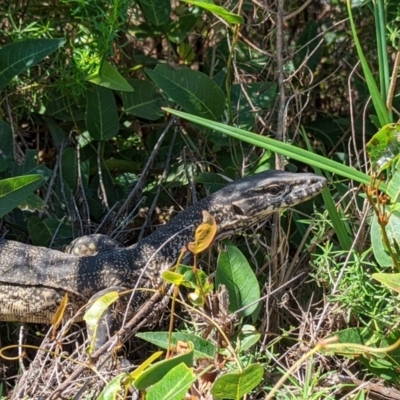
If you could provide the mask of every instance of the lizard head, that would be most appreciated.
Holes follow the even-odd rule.
[[[318,176],[311,173],[293,173],[282,171],[272,171],[270,170],[233,182],[217,192],[212,197],[209,212],[216,219],[218,226],[218,238],[232,235],[236,232],[241,231],[265,220],[270,214],[295,205],[305,201],[320,193],[328,181],[323,177]]]

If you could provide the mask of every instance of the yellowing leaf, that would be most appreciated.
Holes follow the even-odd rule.
[[[195,234],[195,241],[188,244],[188,249],[195,255],[200,253],[205,250],[210,246],[214,239],[217,231],[217,224],[214,217],[206,211],[204,210],[202,211],[203,217],[203,221],[197,228]]]
[[[184,279],[183,275],[182,274],[167,270],[162,272],[162,279],[169,283],[176,285],[181,285]]]
[[[90,305],[85,313],[83,318],[87,325],[88,329],[88,335],[90,332],[90,342],[89,347],[87,350],[90,355],[94,351],[98,328],[100,321],[105,313],[113,303],[119,299],[120,295],[118,291],[110,291],[110,292],[103,294],[100,291],[97,295],[102,294]]]
[[[58,329],[57,328],[60,324],[63,318],[67,304],[68,304],[68,293],[66,292],[60,304],[52,318],[52,319],[51,323],[54,329]]]
[[[132,385],[136,378],[142,374],[144,370],[148,368],[153,362],[163,354],[163,351],[159,351],[154,353],[142,363],[133,371],[131,372],[124,382],[125,387],[128,388]]]

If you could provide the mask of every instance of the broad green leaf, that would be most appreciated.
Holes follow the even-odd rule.
[[[146,370],[135,380],[134,385],[138,390],[144,390],[160,381],[171,369],[182,363],[186,364],[187,367],[192,367],[193,363],[193,344],[190,342],[181,344],[185,346],[185,350],[179,351],[178,355],[172,358],[155,363]],[[179,341],[176,346],[180,346]]]
[[[172,42],[178,44],[184,41],[188,37],[195,27],[196,23],[201,19],[201,15],[186,14],[180,16],[179,19],[176,19],[173,24],[170,25],[167,33],[168,35],[168,39]]]
[[[102,160],[102,166],[104,166],[106,170],[117,172],[120,174],[128,172],[137,173],[141,171],[141,164],[137,162],[131,160],[121,159],[109,158],[111,159],[106,159]],[[92,164],[92,166],[90,169],[90,175],[94,175],[98,173],[98,167],[96,164]]]
[[[355,348],[351,346],[352,344],[363,345],[372,345],[371,339],[373,335],[372,331],[358,328],[349,328],[339,331],[335,332],[334,335],[338,337],[338,342],[337,346],[330,346],[330,348],[324,351],[330,354],[333,352],[335,353],[339,353],[346,356],[347,358],[354,359],[354,357],[359,355],[360,350]]]
[[[253,304],[240,312],[241,317],[251,315],[257,309],[258,305],[257,301],[260,297],[259,283],[246,258],[238,248],[228,245],[226,251],[221,251],[218,259],[215,279],[217,288],[220,285],[225,285],[229,295],[229,311],[232,313],[249,305]]]
[[[183,280],[183,275],[179,273],[178,273],[168,270],[164,271],[163,271],[161,275],[162,279],[168,283],[173,284],[178,286],[182,284]]]
[[[31,193],[42,185],[44,181],[43,175],[27,175],[23,176],[6,179],[0,181],[0,219],[9,212],[16,207],[28,197]]]
[[[0,149],[4,154],[6,156],[10,158],[15,158],[14,149],[14,140],[13,133],[9,124],[1,120],[0,121]]]
[[[13,43],[3,46],[0,50],[0,90],[4,89],[12,78],[31,67],[36,65],[48,55],[52,53],[63,45],[67,41],[64,39],[30,39],[19,42]]]
[[[397,210],[400,205],[400,159],[397,163],[396,168],[392,170],[392,176],[388,184],[387,195],[390,197],[392,206],[391,208],[393,212],[395,208]]]
[[[53,143],[57,150],[60,150],[64,141],[66,140],[67,136],[67,135],[60,127],[60,126],[51,119],[50,118],[46,118],[45,120],[47,125],[49,128],[53,142]]]
[[[157,359],[163,354],[163,351],[160,351],[153,353],[144,361],[133,371],[129,373],[129,375],[123,384],[127,385],[125,386],[132,385],[136,378],[142,373]]]
[[[209,192],[213,193],[221,189],[226,186],[229,181],[221,176],[221,175],[215,173],[203,172],[201,173],[195,178],[195,182],[203,184],[207,190],[207,192]]]
[[[394,347],[392,346],[399,341],[399,332],[396,328],[393,331],[384,333],[364,328],[351,328],[333,333],[339,338],[339,343],[330,346],[326,353],[336,353],[344,356],[350,359],[356,359],[362,362],[367,369],[372,373],[388,381],[399,383],[400,377],[398,370],[400,363],[400,346]],[[356,345],[369,346],[369,350],[358,348],[351,345]],[[390,346],[390,351],[386,350]],[[375,352],[375,349],[380,350]]]
[[[183,333],[177,333],[173,332],[171,338],[171,344],[176,345],[178,341],[189,342],[193,343],[194,347],[194,356],[197,358],[206,358],[213,359],[217,351],[217,350],[214,344],[200,337],[193,334]],[[168,349],[169,332],[140,332],[135,336],[140,338],[156,345],[164,349]]]
[[[385,273],[374,273],[371,277],[384,285],[389,288],[397,292],[398,293],[400,293],[400,273],[393,274]]]
[[[113,90],[117,90],[125,92],[132,92],[133,88],[129,84],[125,78],[120,74],[118,70],[106,61],[104,61],[99,71],[87,77],[86,80],[91,82],[97,85],[105,87]]]
[[[232,399],[239,400],[262,382],[264,373],[264,370],[262,366],[258,364],[251,364],[241,372],[233,372],[225,374],[216,379],[211,389],[211,393],[216,400],[223,399]]]
[[[236,84],[232,85],[231,96],[232,109],[236,110],[235,125],[243,129],[251,130],[254,128],[257,118],[258,113],[254,112],[254,108],[258,108],[259,112],[270,109],[274,106],[277,93],[277,85],[272,82],[254,82],[256,83],[244,84]],[[251,104],[249,101],[250,98]]]
[[[198,71],[191,70],[190,68],[184,67],[176,70],[166,65],[159,65],[153,70],[146,69],[146,72],[159,88],[175,102],[188,112],[200,116],[214,120],[218,120],[224,110],[226,101],[224,93],[218,85],[206,75]]]
[[[47,203],[42,199],[40,197],[33,193],[29,194],[27,198],[20,203],[18,207],[23,211],[25,211],[36,212],[34,211],[44,212],[47,207]]]
[[[109,140],[118,134],[119,128],[119,121],[115,99],[113,93],[110,89],[95,85],[92,89],[87,91],[87,101],[86,124],[87,129],[92,137],[97,140]]]
[[[28,149],[25,151],[24,164],[13,163],[10,173],[11,176],[28,175],[43,175],[44,178],[48,178],[53,172],[43,164],[38,164],[37,160],[38,156],[38,151],[33,149]]]
[[[31,238],[32,242],[35,246],[39,246],[48,247],[52,237],[52,232],[50,232],[48,228],[44,222],[38,217],[38,216],[34,215],[29,218],[27,226],[30,238]]]
[[[97,399],[98,400],[118,400],[124,397],[125,391],[122,386],[122,382],[127,376],[127,372],[126,374],[125,372],[118,375],[111,380],[102,391]]]
[[[9,167],[9,163],[6,159],[0,158],[0,172],[2,172],[6,171]],[[11,161],[12,164],[15,161]]]
[[[382,229],[378,222],[376,215],[374,213],[371,226],[371,238],[372,246],[375,258],[379,265],[383,268],[393,266],[393,261],[383,241],[382,234]],[[390,216],[389,220],[385,228],[386,233],[388,237],[390,243],[397,243],[398,239],[400,236],[400,211],[394,211]],[[396,251],[397,246],[392,246],[391,250],[396,258],[399,256]],[[386,213],[388,210],[386,207]]]
[[[150,81],[134,79],[130,79],[129,83],[134,92],[122,92],[122,98],[124,107],[124,111],[135,116],[152,121],[160,119],[163,115],[161,108],[165,105],[165,102],[154,84]]]
[[[387,124],[378,131],[370,140],[366,145],[368,154],[375,171],[379,172],[390,167],[394,161],[398,158],[400,150],[399,142],[400,134],[400,124]]]
[[[158,27],[159,26],[167,25],[170,23],[171,5],[171,0],[138,0],[138,4],[139,4],[147,21],[148,22]]]
[[[177,51],[181,60],[187,65],[191,64],[195,59],[196,55],[192,46],[189,44],[185,42],[181,42],[178,46]]]
[[[254,326],[250,325],[244,325],[241,330],[239,336],[238,340],[239,350],[240,352],[244,352],[248,350],[260,340],[261,335]]]
[[[228,11],[222,7],[216,5],[211,2],[207,1],[193,0],[180,0],[182,1],[191,4],[189,5],[200,7],[213,13],[214,14],[219,16],[229,23],[232,24],[243,24],[245,19],[239,15],[235,14]]]
[[[71,227],[64,223],[60,223],[60,221],[54,218],[49,218],[41,219],[35,215],[32,215],[28,220],[28,229],[29,235],[34,245],[39,246],[48,247],[52,240],[55,238],[54,244],[58,247],[66,243],[66,241],[70,242],[71,234]]]
[[[146,395],[146,400],[183,400],[185,397],[189,389],[196,379],[195,375],[192,368],[187,367],[184,363],[180,363],[180,364],[171,369],[163,378],[149,389]]]
[[[75,190],[78,180],[77,150],[73,148],[68,148],[63,151],[61,161],[61,168],[62,176],[63,180],[67,183],[72,190]]]
[[[49,98],[45,104],[46,110],[46,115],[60,120],[77,122],[85,119],[85,112],[78,107],[74,102],[72,98],[62,93],[61,91],[54,89],[49,92],[46,97]]]
[[[213,285],[208,275],[203,271],[199,269],[194,269],[193,267],[180,264],[178,268],[179,273],[183,274],[183,279],[182,285],[189,288],[193,289],[197,289],[201,288],[205,295],[208,295],[213,289]]]

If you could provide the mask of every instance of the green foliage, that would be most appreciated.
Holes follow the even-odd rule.
[[[258,281],[244,255],[236,247],[227,245],[226,251],[220,251],[217,265],[215,281],[217,286],[222,285],[226,286],[229,296],[230,303],[228,311],[232,313],[239,311],[240,315],[244,317],[250,315],[255,312],[258,306],[258,301],[260,297],[260,293]]]
[[[42,175],[24,175],[26,176],[17,177],[6,179],[0,180],[0,217],[2,217],[25,200],[26,200],[31,193],[43,184],[44,180]]]
[[[263,369],[261,365],[254,364],[249,366],[242,371],[233,373],[228,373],[222,376],[214,382],[211,392],[216,399],[232,399],[239,400],[253,389],[259,385],[263,378]]]
[[[327,334],[352,332],[345,340],[361,343],[355,336],[372,339],[378,348],[397,342],[398,305],[392,291],[398,288],[398,200],[399,195],[398,126],[393,121],[400,104],[396,92],[396,68],[391,72],[400,39],[398,2],[313,2],[304,8],[300,1],[286,4],[278,11],[276,3],[268,3],[269,14],[255,2],[215,4],[211,1],[127,0],[61,0],[55,4],[38,0],[9,3],[1,18],[0,87],[3,97],[0,106],[0,206],[3,232],[11,239],[60,248],[74,237],[99,230],[117,235],[130,244],[149,232],[148,221],[156,225],[169,219],[168,207],[183,208],[195,197],[194,186],[200,189],[199,198],[222,187],[230,179],[282,165],[293,171],[310,168],[329,177],[331,191],[301,207],[302,217],[286,212],[279,227],[274,221],[272,237],[264,231],[243,237],[223,248],[218,260],[203,258],[212,269],[217,266],[216,276],[184,266],[170,273],[171,281],[191,292],[182,297],[193,314],[215,317],[210,301],[226,286],[230,305],[211,330],[193,322],[170,333],[155,332],[137,335],[160,347],[169,348],[169,340],[193,343],[188,362],[161,360],[162,379],[146,390],[148,398],[182,398],[201,373],[194,372],[198,357],[222,360],[211,390],[216,398],[239,398],[256,389],[258,398],[271,390],[276,375],[285,373],[274,361],[289,368],[299,350],[288,347],[301,342],[311,346]],[[292,376],[279,391],[279,398],[329,398],[336,388],[321,389],[326,366],[315,358],[301,378]],[[360,358],[366,371],[399,386],[394,374],[398,363],[387,354],[380,356],[365,354]],[[123,373],[110,381],[99,398],[115,398],[130,386],[130,379]],[[366,198],[372,203],[374,215],[362,214]],[[157,213],[143,218],[143,210],[156,208]],[[364,166],[371,162],[374,168],[372,179]],[[309,263],[313,269],[312,277],[295,284],[309,273]],[[321,322],[308,326],[308,321],[321,316]],[[378,180],[381,171],[387,172],[387,181]],[[333,332],[326,327],[340,319]],[[302,254],[315,253],[310,263]],[[229,319],[239,309],[239,321]],[[341,310],[343,318],[336,317],[333,310]],[[320,315],[320,302],[327,300]],[[199,338],[206,331],[214,334]]]

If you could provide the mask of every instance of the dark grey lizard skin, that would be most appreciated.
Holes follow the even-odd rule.
[[[0,240],[0,320],[42,323],[49,323],[66,292],[69,296],[69,305],[65,318],[73,316],[96,293],[103,289],[113,286],[134,288],[137,284],[141,287],[158,287],[160,283],[160,272],[174,265],[183,247],[193,240],[195,229],[202,221],[202,211],[206,210],[215,218],[218,225],[216,240],[239,233],[264,220],[269,214],[302,202],[315,196],[326,186],[326,179],[312,174],[297,174],[280,171],[267,171],[234,182],[185,210],[155,232],[135,245],[125,248],[116,248],[93,255],[79,257],[46,248],[32,246],[4,239]]]

